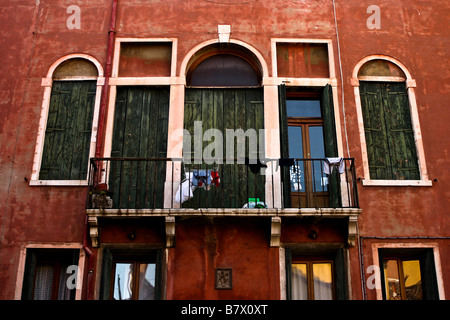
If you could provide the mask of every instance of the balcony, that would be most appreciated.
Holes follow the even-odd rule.
[[[99,218],[156,217],[165,218],[166,246],[173,247],[175,240],[175,217],[202,216],[216,217],[225,216],[252,216],[271,218],[270,246],[280,246],[281,217],[343,218],[348,220],[348,244],[354,246],[356,239],[356,220],[361,211],[359,208],[354,159],[341,159],[338,165],[332,165],[325,159],[267,159],[258,164],[235,161],[228,162],[224,158],[221,164],[189,164],[180,159],[158,158],[93,158],[90,162],[89,180],[86,210],[93,247],[99,246]]]
[[[324,159],[286,159],[266,160],[258,165],[244,160],[222,161],[218,164],[189,164],[180,159],[158,158],[93,158],[90,162],[90,168],[87,206],[87,210],[103,210],[107,212],[127,212],[156,213],[170,210],[174,212],[223,209],[249,213],[256,211],[262,213],[270,210],[295,209],[342,209],[359,207],[354,162],[352,158],[343,158],[339,164],[331,165]]]

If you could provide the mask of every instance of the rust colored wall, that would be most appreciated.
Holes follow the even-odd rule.
[[[167,299],[279,299],[279,289],[278,248],[269,248],[270,223],[268,219],[234,218],[191,218],[177,223],[176,236],[176,248],[170,249],[169,258],[167,294]],[[216,290],[214,286],[214,269],[223,267],[232,268],[233,290]]]
[[[347,139],[351,157],[355,158],[358,176],[363,177],[362,160],[354,93],[350,81],[352,71],[357,62],[368,55],[382,54],[396,58],[406,66],[418,84],[415,90],[429,177],[436,180],[431,187],[366,187],[359,183],[360,205],[363,211],[359,219],[359,230],[362,236],[399,237],[448,237],[450,233],[447,214],[450,203],[450,178],[449,159],[450,114],[447,109],[450,77],[448,55],[450,44],[449,36],[448,1],[377,0],[375,4],[381,8],[381,29],[369,30],[366,25],[369,15],[366,11],[372,1],[336,0],[343,79],[340,75],[338,48],[331,0],[304,1],[262,0],[232,5],[200,0],[119,0],[116,37],[176,37],[178,41],[177,76],[183,59],[192,48],[204,41],[217,38],[217,24],[231,24],[231,38],[245,42],[258,49],[272,73],[270,38],[305,38],[332,39],[336,67],[341,123],[344,123],[344,107],[347,137],[342,127],[345,155]],[[44,88],[40,82],[56,60],[70,53],[85,53],[93,56],[105,67],[111,6],[112,0],[79,0],[75,2],[81,9],[81,30],[68,30],[66,8],[73,3],[67,0],[0,0],[0,56],[2,63],[0,73],[0,299],[12,299],[14,295],[20,248],[28,242],[81,243],[84,229],[86,189],[78,187],[29,187]],[[235,220],[230,218],[219,222],[193,219],[177,222],[177,247],[169,250],[168,298],[206,298],[279,299],[278,249],[269,247],[270,223],[264,219]],[[234,290],[213,290],[213,271],[216,266],[233,266]],[[353,298],[362,299],[358,250],[351,247],[350,254]],[[309,226],[283,223],[282,242],[304,241]],[[439,244],[446,292],[450,292],[448,243],[443,240],[419,239],[423,243],[435,242]],[[101,232],[104,241],[124,241],[128,226],[124,229],[116,225],[110,225]],[[327,242],[342,242],[344,231],[340,227],[320,225],[320,237],[324,236]],[[159,227],[148,226],[150,232],[141,240],[160,242],[163,236]],[[364,245],[364,266],[372,265],[370,249]],[[198,277],[185,277],[194,272]]]
[[[282,218],[282,227],[281,242],[284,243],[339,243],[344,244],[347,242],[348,224],[347,219],[331,219],[309,218]],[[315,232],[315,238],[312,238],[312,232]]]

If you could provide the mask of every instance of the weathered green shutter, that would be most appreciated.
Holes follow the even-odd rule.
[[[336,296],[336,300],[345,300],[348,298],[347,291],[347,283],[346,264],[345,249],[341,248],[337,250],[334,261],[335,281]]]
[[[332,87],[328,84],[323,89],[321,97],[321,108],[322,112],[324,137],[325,157],[329,158],[338,157],[336,130],[334,108],[332,91]],[[339,173],[333,169],[333,173],[329,175],[328,180],[330,207],[335,208],[341,207],[340,186],[340,180]]]
[[[278,87],[279,103],[279,116],[280,138],[280,153],[282,159],[289,159],[289,150],[288,127],[287,119],[286,98],[286,86],[283,84]],[[290,167],[286,166],[281,167],[281,177],[282,181],[283,193],[283,204],[285,208],[291,208],[290,181]]]
[[[158,249],[156,255],[156,260],[155,281],[155,288],[154,299],[157,300],[161,300],[164,298],[163,295],[163,278],[164,258],[164,249]]]
[[[365,132],[370,175],[371,179],[408,180],[420,179],[417,156],[412,127],[409,103],[406,91],[406,86],[404,82],[398,83],[392,82],[388,83],[368,82],[360,82],[360,90],[361,102]]]
[[[422,282],[423,296],[424,300],[439,300],[439,292],[436,277],[436,269],[434,260],[434,256],[433,249],[426,249],[421,260],[420,261],[420,265]]]
[[[383,106],[384,106],[387,134],[387,141],[389,146],[392,169],[392,179],[397,180],[415,180],[420,179],[417,156],[413,131],[412,126],[409,102],[406,89],[406,84],[403,82],[398,83],[392,82],[383,84],[385,97]]]
[[[292,274],[291,276],[292,268],[292,253],[290,248],[285,248],[285,262],[286,282],[286,299],[291,301],[292,297]]]
[[[111,157],[142,158],[165,158],[167,149],[169,99],[169,88],[137,87],[120,87],[117,91],[113,139]],[[166,163],[162,161],[112,161],[110,175],[110,189],[113,193],[114,208],[162,208],[164,197],[164,188]]]
[[[112,280],[113,258],[112,254],[110,249],[106,248],[104,248],[102,254],[103,256],[101,270],[101,276],[100,297],[99,295],[100,300],[109,300],[111,291]]]
[[[54,81],[51,96],[44,142],[43,154],[41,164],[39,179],[44,180],[85,180],[87,177],[87,172],[95,97],[96,93],[96,81]]]
[[[262,89],[204,89],[191,88],[186,89],[184,119],[184,127],[191,135],[190,148],[191,154],[184,154],[194,160],[203,156],[203,150],[211,145],[214,141],[202,141],[202,154],[194,154],[195,148],[194,140],[202,137],[194,137],[194,121],[202,121],[202,133],[209,129],[218,129],[223,135],[223,142],[222,157],[227,157],[226,142],[226,129],[241,129],[245,132],[249,129],[255,129],[259,138],[259,129],[264,129],[264,109],[262,93]],[[201,206],[214,207],[222,203],[224,208],[236,208],[241,207],[248,202],[248,198],[259,198],[263,202],[265,197],[264,184],[264,177],[259,174],[253,174],[245,164],[221,164],[219,168],[220,180],[220,188],[213,187],[208,191],[201,189],[195,190],[194,197],[182,205],[186,207],[197,207]],[[259,154],[249,154],[249,145],[246,141],[246,156],[251,158],[264,157],[261,151],[263,147],[258,139],[256,147]],[[215,165],[193,165],[185,167],[187,171],[195,168],[214,169]],[[188,140],[185,138],[184,151],[189,150]],[[237,142],[234,149],[234,156],[237,157]],[[219,154],[212,154],[213,158]]]
[[[36,268],[37,256],[35,249],[26,249],[26,259],[25,263],[24,276],[22,288],[22,295],[21,300],[33,300],[33,293]]]

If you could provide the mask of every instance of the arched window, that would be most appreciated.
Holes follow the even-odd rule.
[[[37,144],[36,156],[33,169],[32,184],[63,184],[76,185],[87,179],[89,157],[92,156],[93,146],[93,127],[98,126],[94,121],[95,110],[98,105],[98,98],[101,88],[98,82],[99,77],[102,77],[100,65],[91,58],[87,59],[82,55],[74,55],[62,59],[52,66],[47,77],[43,79],[43,84],[46,88],[44,95],[43,106]]]
[[[367,59],[359,63],[355,69],[353,81],[357,98],[360,127],[364,129],[361,135],[366,184],[390,181],[397,181],[401,184],[417,185],[414,181],[427,180],[422,143],[420,138],[420,130],[413,89],[414,83],[406,69],[398,62],[391,58],[386,59],[380,58]]]
[[[245,49],[233,44],[209,45],[199,52],[190,65],[187,74],[187,85],[201,87],[253,87],[260,86],[262,78],[259,65],[254,54]]]
[[[218,54],[204,60],[195,68],[190,77],[189,85],[194,86],[258,86],[260,79],[251,64],[242,58],[234,55],[226,54]]]

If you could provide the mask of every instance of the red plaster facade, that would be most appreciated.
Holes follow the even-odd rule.
[[[347,0],[287,1],[256,0],[250,1],[165,0],[159,1],[119,0],[115,16],[113,0],[83,1],[56,0],[14,1],[2,0],[0,16],[1,69],[0,116],[0,300],[21,299],[23,284],[26,248],[74,246],[85,258],[79,299],[99,299],[101,292],[102,258],[104,248],[117,246],[130,249],[137,247],[160,248],[164,253],[161,299],[286,299],[285,248],[313,248],[328,245],[345,249],[346,297],[351,300],[380,299],[380,291],[368,288],[368,265],[380,265],[375,259],[379,247],[433,248],[439,299],[446,299],[450,291],[449,266],[450,262],[448,212],[450,204],[450,173],[447,161],[449,154],[450,114],[447,110],[450,74],[448,54],[450,46],[448,13],[450,9],[448,1],[351,1]],[[100,63],[108,84],[100,105],[100,117],[96,156],[102,156],[107,137],[107,112],[111,105],[108,52],[114,62],[114,48],[108,48],[108,39],[177,39],[175,74],[165,80],[173,88],[186,85],[183,63],[195,47],[210,41],[218,42],[218,25],[231,25],[230,39],[236,43],[243,43],[257,52],[267,67],[262,86],[275,88],[281,81],[274,73],[272,39],[312,39],[329,41],[333,50],[328,58],[334,73],[329,80],[336,90],[334,102],[339,111],[341,155],[355,159],[360,211],[344,212],[343,218],[302,211],[279,214],[274,211],[248,216],[224,210],[219,214],[194,216],[180,210],[175,217],[174,246],[168,246],[165,218],[169,213],[113,217],[98,215],[98,246],[93,246],[86,220],[86,186],[32,185],[31,180],[45,87],[42,80],[56,60],[71,54],[88,54]],[[402,63],[415,81],[414,91],[424,152],[429,184],[425,186],[365,186],[362,149],[352,73],[359,60],[372,55],[390,57]],[[233,271],[233,289],[217,290],[214,285],[214,269],[229,266]],[[374,3],[380,8],[381,29],[369,29],[367,8]],[[71,5],[80,6],[81,29],[69,29],[66,24],[71,15],[66,9]],[[278,245],[270,245],[274,232],[273,216],[281,216],[280,241]],[[348,221],[350,216],[358,217],[355,233],[348,231],[356,225]],[[112,13],[116,20],[115,31],[109,32]],[[312,229],[318,233],[316,239],[309,236]],[[354,243],[349,245],[349,236],[355,236]],[[275,100],[264,100],[265,105],[270,105]]]

